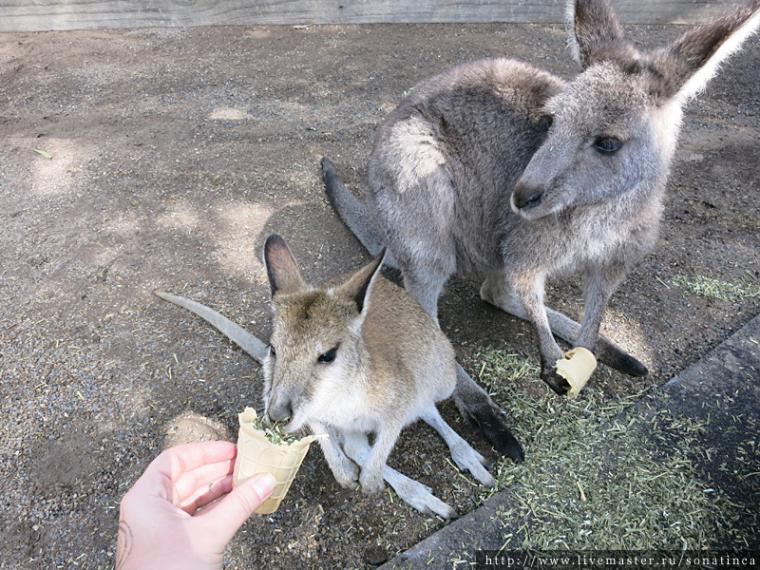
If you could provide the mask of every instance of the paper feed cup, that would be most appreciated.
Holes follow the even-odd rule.
[[[237,446],[237,454],[234,468],[233,483],[235,487],[252,476],[262,473],[270,473],[278,480],[270,497],[253,512],[260,514],[270,514],[276,511],[285,497],[311,445],[318,438],[312,434],[289,444],[275,444],[269,441],[264,432],[253,427],[253,423],[257,418],[256,412],[251,408],[247,408],[238,416],[240,425]]]
[[[597,362],[593,353],[587,349],[582,347],[576,347],[566,352],[563,358],[556,361],[556,372],[570,384],[571,388],[567,395],[571,398],[575,398],[585,386],[597,366]]]

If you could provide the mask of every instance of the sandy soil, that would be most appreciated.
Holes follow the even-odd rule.
[[[357,27],[244,27],[0,35],[0,515],[2,568],[103,568],[112,563],[118,499],[162,445],[164,431],[174,418],[190,409],[234,429],[236,412],[260,398],[259,369],[249,358],[192,316],[151,296],[157,286],[211,304],[265,339],[268,334],[267,289],[259,252],[265,236],[275,231],[287,237],[311,279],[318,281],[359,265],[364,254],[324,201],[318,174],[319,156],[329,154],[354,188],[360,181],[374,128],[414,83],[457,62],[506,53],[570,77],[576,70],[564,51],[565,37],[561,27],[500,25],[361,26]],[[658,247],[626,281],[612,303],[603,326],[609,335],[647,362],[651,376],[636,381],[600,368],[590,388],[611,399],[664,382],[759,312],[760,298],[721,302],[687,294],[670,284],[675,275],[699,275],[755,284],[760,277],[760,145],[760,42],[754,40],[690,107],[669,186],[670,196]],[[337,487],[319,453],[313,450],[281,511],[249,522],[228,551],[229,567],[358,567],[381,560],[427,536],[443,523],[416,514],[388,494],[368,499]],[[476,368],[478,347],[493,344],[535,357],[531,328],[480,303],[474,279],[453,282],[442,302],[442,324],[469,365]],[[444,447],[426,427],[416,426],[406,431],[390,463],[426,483],[463,513],[475,507],[479,490],[463,483],[444,459]],[[580,292],[574,283],[554,290],[551,303],[578,315]],[[677,28],[633,27],[630,35],[648,45],[674,36]],[[474,434],[460,424],[456,428],[486,451]],[[36,148],[52,153],[50,161],[32,151]]]

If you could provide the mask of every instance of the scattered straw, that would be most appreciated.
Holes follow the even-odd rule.
[[[724,301],[739,300],[760,297],[760,285],[750,283],[736,284],[720,280],[697,275],[690,277],[679,275],[672,279],[672,284],[692,294]]]
[[[52,160],[53,156],[50,152],[47,151],[42,149],[34,148],[33,151],[42,157],[48,160]]]
[[[505,352],[493,347],[488,347],[476,357],[482,361],[479,371],[479,378],[498,395],[499,391],[507,385],[521,380],[538,376],[540,369],[537,363],[519,354]]]
[[[496,469],[497,487],[481,497],[486,498],[500,489],[510,488],[514,507],[499,514],[499,523],[505,523],[505,532],[515,534],[505,541],[505,547],[540,549],[607,549],[702,548],[718,546],[738,537],[731,536],[732,521],[737,512],[734,505],[700,479],[691,458],[695,449],[699,449],[704,426],[701,422],[673,418],[668,412],[653,410],[624,413],[641,394],[610,403],[602,403],[600,394],[591,387],[579,399],[570,400],[541,389],[537,363],[518,355],[489,348],[477,357],[483,362],[481,378],[507,412],[526,449],[526,461],[519,465],[505,459],[499,462]]]

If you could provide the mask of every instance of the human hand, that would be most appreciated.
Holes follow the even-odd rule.
[[[159,568],[165,570],[176,568],[191,570],[222,569],[224,548],[240,527],[260,504],[270,495],[276,482],[271,474],[261,474],[232,489],[232,474],[237,447],[229,442],[218,441],[186,444],[165,450],[147,467],[144,473],[122,499],[118,532],[116,570],[123,570]]]

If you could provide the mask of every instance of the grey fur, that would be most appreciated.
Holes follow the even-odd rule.
[[[341,199],[330,198],[349,227],[365,226],[356,234],[373,233],[373,245],[384,243],[402,271],[406,288],[430,315],[437,316],[437,301],[447,280],[456,273],[488,273],[480,296],[506,311],[534,322],[540,346],[543,379],[560,394],[570,387],[556,373],[555,362],[563,354],[552,333],[570,342],[594,350],[601,361],[632,375],[646,375],[646,367],[599,334],[599,326],[609,298],[633,266],[656,242],[666,182],[680,127],[682,105],[709,80],[717,68],[760,24],[759,0],[714,23],[689,32],[669,47],[642,53],[626,40],[608,0],[576,0],[571,6],[573,41],[583,72],[570,83],[521,62],[494,58],[461,65],[419,84],[380,127],[369,163],[365,212],[373,219],[350,218],[356,211],[341,210]],[[584,275],[585,309],[582,325],[544,306],[545,280],[578,273]],[[328,195],[349,191],[326,180]],[[618,151],[605,154],[595,147],[616,148],[616,141],[624,143]],[[475,384],[471,379],[460,384],[470,391]],[[485,399],[465,401],[465,408]]]

